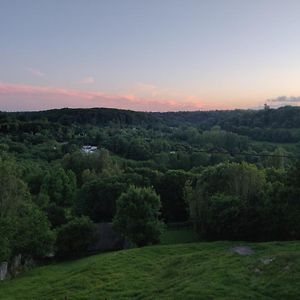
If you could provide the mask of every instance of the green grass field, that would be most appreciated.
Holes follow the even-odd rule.
[[[51,299],[89,299],[201,299],[205,300],[214,299],[281,299],[300,299],[300,242],[281,242],[254,244],[223,242],[215,242],[213,243],[196,243],[154,246],[98,255],[75,261],[36,268],[13,280],[0,283],[0,299],[44,300]],[[242,256],[231,252],[230,248],[237,245],[250,245],[255,253],[248,256]],[[274,259],[269,264],[265,264],[263,259]]]

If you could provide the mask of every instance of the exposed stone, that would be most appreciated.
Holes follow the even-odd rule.
[[[14,277],[18,275],[19,274],[22,267],[22,255],[20,254],[18,255],[17,255],[13,258],[11,263],[9,267],[9,272],[12,277]]]
[[[260,260],[264,265],[268,265],[269,264],[273,261],[274,261],[274,258],[267,258],[265,259],[260,259]]]
[[[234,247],[230,249],[231,251],[240,255],[250,255],[254,254],[254,250],[252,249],[248,246],[237,246],[239,247]]]
[[[8,264],[7,262],[4,262],[0,263],[0,281],[5,280],[7,277],[8,268]]]
[[[284,271],[289,271],[290,270],[290,266],[288,265],[287,264],[284,268]]]

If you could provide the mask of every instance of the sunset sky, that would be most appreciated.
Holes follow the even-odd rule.
[[[289,104],[300,105],[300,0],[105,0],[0,0],[0,110],[10,111],[33,110],[67,107],[109,107],[148,111],[163,111],[247,108],[261,108],[266,101],[273,107]]]

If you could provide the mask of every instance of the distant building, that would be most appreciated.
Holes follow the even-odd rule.
[[[97,146],[86,145],[84,146],[83,146],[81,150],[85,153],[87,154],[91,154],[96,152],[98,148]]]

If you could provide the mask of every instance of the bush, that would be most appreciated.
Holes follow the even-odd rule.
[[[51,203],[46,209],[46,214],[51,224],[52,228],[55,228],[67,223],[67,220],[65,214],[65,209],[62,207],[58,206],[54,203]]]
[[[130,186],[128,191],[122,194],[117,201],[117,212],[113,221],[115,229],[119,232],[127,239],[138,246],[144,246],[148,244],[154,244],[159,242],[159,239],[163,229],[163,224],[159,219],[161,205],[159,196],[150,188],[141,188]]]
[[[240,199],[236,197],[229,195],[219,194],[215,194],[209,199],[208,204],[207,212],[202,224],[206,230],[205,235],[208,239],[217,240],[221,240],[225,238],[231,240],[242,238],[240,232],[242,225],[241,219],[242,207],[242,203]]]
[[[262,211],[265,205],[265,192],[267,188],[265,173],[257,168],[255,165],[244,163],[239,164],[235,163],[226,163],[211,167],[206,168],[201,174],[196,183],[188,182],[185,188],[185,196],[186,200],[189,205],[190,218],[194,223],[196,229],[202,239],[209,240],[227,239],[232,240],[240,239],[252,241],[258,241],[262,239],[262,222],[263,218]]]
[[[87,251],[89,246],[96,240],[96,227],[88,217],[78,217],[63,225],[57,229],[57,241],[56,239],[57,256],[62,258],[71,257],[76,257],[84,255]]]
[[[110,222],[115,214],[116,210],[116,201],[122,192],[126,190],[126,184],[124,181],[124,177],[115,176],[107,178],[98,179],[87,182],[83,185],[78,194],[77,200],[75,204],[75,209],[77,214],[89,216],[94,222]]]
[[[11,219],[13,231],[12,245],[13,247],[13,255],[21,254],[25,257],[34,258],[44,257],[53,251],[53,246],[55,239],[55,233],[50,229],[50,225],[48,220],[44,213],[34,204],[28,204],[26,205],[22,205],[18,210],[18,216],[12,219]]]

